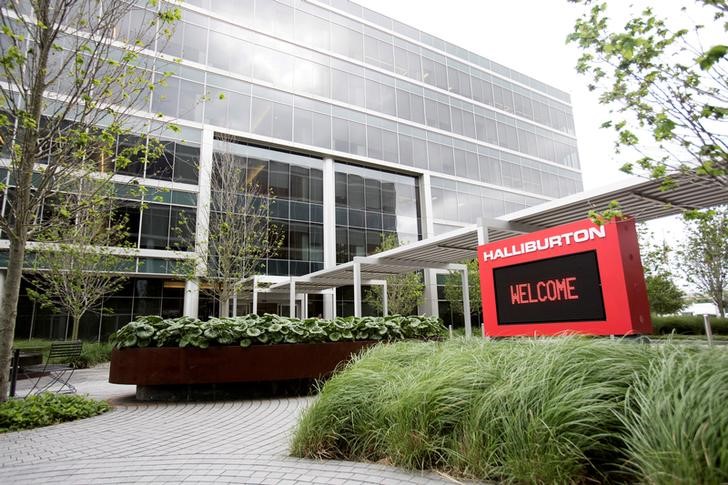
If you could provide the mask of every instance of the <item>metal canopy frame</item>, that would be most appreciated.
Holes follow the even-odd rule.
[[[254,292],[272,292],[279,293],[288,292],[291,305],[291,316],[294,316],[295,302],[299,294],[304,294],[329,292],[336,287],[354,285],[354,316],[361,316],[362,306],[361,285],[379,285],[386,286],[386,277],[425,269],[439,269],[461,272],[465,315],[470,313],[468,290],[467,266],[458,262],[476,258],[477,247],[486,240],[480,225],[473,225],[444,234],[402,246],[367,257],[358,255],[352,261],[302,276],[289,279],[272,285],[265,289],[254,288]],[[470,321],[466,321],[466,336],[471,334]],[[386,287],[383,305],[387,315]]]
[[[633,178],[589,192],[583,192],[491,219],[480,219],[478,223],[370,256],[356,256],[352,261],[302,276],[278,280],[266,288],[258,288],[257,283],[266,277],[258,276],[253,279],[253,312],[257,310],[257,292],[288,293],[292,317],[295,316],[295,301],[300,294],[305,302],[309,293],[335,293],[335,287],[354,285],[354,316],[361,316],[361,284],[385,286],[383,306],[387,315],[386,277],[426,269],[437,269],[462,272],[462,280],[464,316],[470,314],[467,266],[460,262],[477,258],[477,247],[482,244],[583,219],[590,210],[602,211],[608,208],[611,201],[618,200],[623,213],[641,222],[676,214],[686,209],[706,208],[728,202],[728,189],[720,180],[691,174],[672,176],[673,185],[669,190],[664,190],[662,180],[649,180]],[[470,320],[465,318],[466,337],[472,333]],[[302,314],[305,319],[306,308],[304,304]]]

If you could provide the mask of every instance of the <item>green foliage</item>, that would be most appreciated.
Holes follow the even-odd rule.
[[[728,166],[728,144],[725,139],[726,101],[724,94],[728,86],[726,48],[725,42],[711,46],[699,38],[704,25],[696,25],[690,12],[679,18],[683,28],[676,28],[654,11],[675,5],[670,2],[661,2],[637,12],[634,6],[622,24],[608,14],[608,1],[570,0],[586,7],[566,41],[577,45],[582,53],[576,65],[577,72],[589,77],[589,89],[598,92],[600,103],[610,107],[610,119],[601,126],[615,131],[615,147],[618,153],[624,148],[636,154],[636,160],[625,163],[622,168],[629,173],[636,169],[646,176],[658,178],[693,170],[699,175],[713,177],[718,184],[725,185]],[[700,0],[696,2],[679,2],[685,12],[690,7],[712,16],[717,28],[728,33],[728,23],[718,24],[728,10],[726,0]]]
[[[728,354],[719,350],[698,351],[669,344],[654,347],[624,342],[570,337],[489,341],[460,339],[426,343],[402,342],[370,349],[325,383],[315,403],[302,416],[292,440],[292,453],[298,457],[377,461],[384,460],[398,466],[420,469],[435,468],[467,478],[503,483],[565,483],[610,482],[687,483],[718,483],[725,482],[728,464],[725,459],[728,379]],[[691,363],[697,356],[700,363],[713,362],[703,371]],[[708,393],[715,393],[706,402],[701,399]],[[667,450],[661,460],[652,458]]]
[[[27,279],[33,284],[27,290],[28,296],[46,308],[59,309],[68,313],[73,319],[71,339],[77,340],[81,317],[88,311],[101,306],[104,298],[120,289],[126,279],[118,270],[133,260],[129,254],[119,253],[122,248],[131,249],[131,244],[127,241],[126,218],[114,220],[113,184],[107,181],[86,180],[81,183],[70,183],[70,187],[79,186],[73,193],[55,194],[52,208],[56,214],[54,223],[40,230],[36,236],[37,244],[28,251],[33,260]]]
[[[676,313],[685,307],[684,292],[678,288],[669,276],[662,274],[651,276],[646,276],[645,279],[649,303],[651,312],[661,315]]]
[[[686,306],[684,291],[676,286],[673,280],[672,266],[670,259],[671,249],[664,240],[661,244],[656,244],[653,240],[653,236],[644,225],[638,225],[638,232],[640,243],[640,254],[644,272],[649,303],[651,312],[657,314],[671,314],[677,312]]]
[[[388,313],[407,315],[416,313],[417,309],[417,305],[421,303],[424,291],[424,286],[421,272],[402,273],[404,274],[385,276],[387,283]],[[382,286],[375,286],[366,291],[364,296],[364,300],[379,312],[383,312]],[[375,254],[401,246],[396,234],[387,234],[382,240],[379,246],[375,249]]]
[[[76,369],[87,368],[93,367],[99,364],[111,361],[111,352],[113,347],[110,343],[98,342],[83,342],[82,351],[79,357],[72,361]]]
[[[658,334],[665,335],[674,333],[680,335],[704,335],[705,331],[703,315],[679,315],[677,316],[652,316],[653,333]],[[728,335],[728,318],[709,317],[713,334],[718,335]]]
[[[680,261],[680,267],[686,279],[707,295],[716,305],[721,316],[725,316],[726,306],[726,299],[725,292],[728,287],[728,205],[713,210],[694,212],[686,220],[685,228],[687,236],[679,253]]]
[[[607,208],[602,211],[595,210],[593,209],[588,212],[589,219],[595,224],[601,226],[613,220],[622,220],[626,218],[623,213],[620,205],[618,201],[612,199],[609,203]]]
[[[728,482],[728,410],[728,360],[724,350],[691,352],[661,352],[646,371],[638,374],[636,381],[627,398],[621,419],[623,423],[626,449],[630,459],[626,465],[642,482],[657,483],[683,483],[720,484]]]
[[[452,309],[457,313],[462,314],[463,310],[462,273],[458,271],[448,273],[445,282],[444,292],[445,298],[450,304]],[[471,260],[466,263],[468,272],[468,286],[470,309],[470,313],[476,313],[480,311],[482,307],[480,285],[480,274],[477,260]]]
[[[40,427],[94,416],[110,410],[110,406],[104,401],[97,401],[78,395],[70,395],[46,393],[40,395],[30,396],[21,400],[12,400],[0,403],[0,433]]]
[[[110,342],[117,348],[157,346],[170,346],[206,348],[211,345],[239,345],[245,347],[256,344],[304,343],[367,340],[423,339],[442,338],[445,334],[445,329],[437,317],[392,315],[385,317],[340,317],[333,320],[310,318],[303,320],[268,314],[262,316],[252,315],[228,318],[214,318],[204,322],[190,317],[184,317],[164,320],[156,316],[146,316],[129,323],[110,336]]]
[[[112,346],[110,343],[98,342],[83,342],[81,355],[72,362],[76,369],[92,367],[102,363],[109,362],[111,357]],[[50,347],[51,341],[43,339],[32,339],[30,340],[17,340],[13,342],[13,348],[37,350],[43,354],[43,360],[47,357]]]

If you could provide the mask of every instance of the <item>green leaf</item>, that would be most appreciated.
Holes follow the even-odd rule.
[[[710,69],[718,62],[725,57],[728,52],[728,46],[724,45],[715,45],[706,52],[701,55],[696,59],[699,65],[702,70],[706,71]]]

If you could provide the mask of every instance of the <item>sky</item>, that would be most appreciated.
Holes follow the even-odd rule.
[[[569,93],[574,114],[576,133],[585,191],[611,184],[630,177],[618,170],[628,159],[615,154],[612,132],[598,127],[609,117],[608,109],[598,103],[597,95],[587,89],[587,78],[576,73],[575,65],[580,53],[575,46],[566,44],[565,40],[584,7],[560,0],[355,0],[360,4],[479,54]],[[676,241],[682,237],[681,230],[682,224],[674,218],[667,218],[649,224],[657,239]],[[624,15],[627,2],[610,2],[610,9],[619,8],[613,15]]]

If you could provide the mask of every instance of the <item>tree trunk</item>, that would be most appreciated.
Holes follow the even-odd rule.
[[[229,298],[226,296],[221,296],[220,300],[219,313],[218,311],[219,317],[220,318],[227,318],[229,315]]]
[[[18,302],[25,248],[25,242],[16,238],[11,238],[10,243],[8,266],[3,294],[3,299],[0,308],[0,402],[4,402],[7,398],[9,393],[9,375],[7,371],[11,358],[11,352],[14,336]]]
[[[72,329],[71,340],[78,340],[78,336],[80,325],[81,315],[73,315],[73,324]]]

